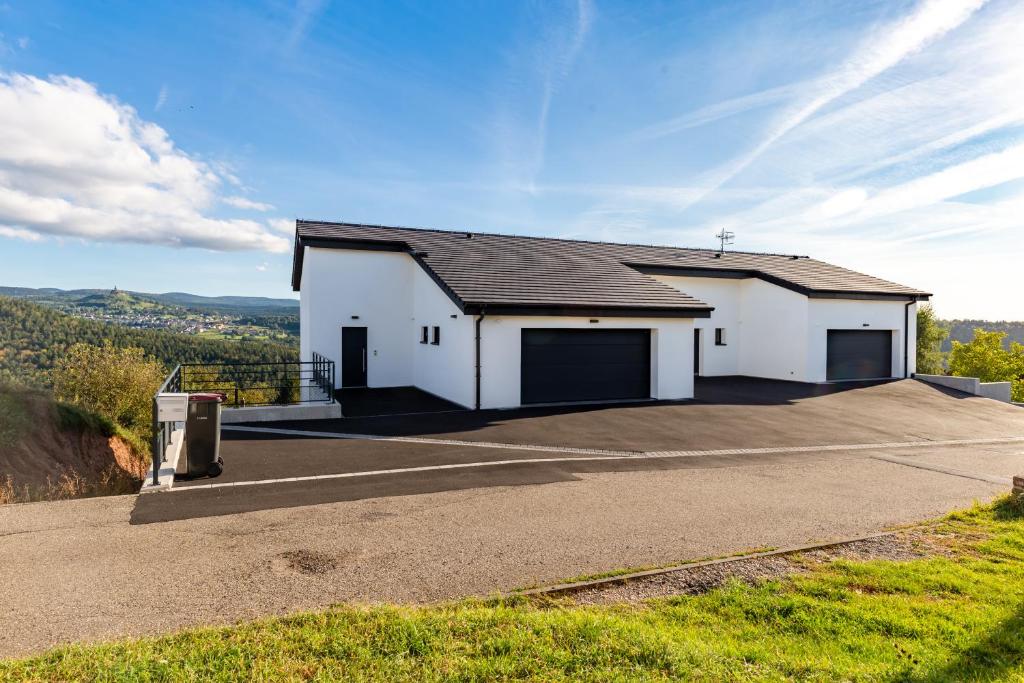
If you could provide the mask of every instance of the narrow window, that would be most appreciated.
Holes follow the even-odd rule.
[[[428,344],[428,326],[421,326],[420,344]]]
[[[432,339],[431,344],[435,345],[439,345],[440,341],[440,326],[433,326],[433,335]]]
[[[716,346],[726,346],[726,332],[724,328],[715,328],[715,342]]]

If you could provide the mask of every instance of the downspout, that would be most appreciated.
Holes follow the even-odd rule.
[[[904,342],[904,375],[906,379],[911,377],[909,370],[909,328],[910,324],[909,307],[916,303],[916,300],[912,300],[905,304],[905,319]]]
[[[486,313],[485,307],[482,307],[478,316],[475,321],[475,409],[480,411],[481,405],[481,325]]]

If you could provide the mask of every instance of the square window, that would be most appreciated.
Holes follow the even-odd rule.
[[[439,345],[440,341],[440,326],[433,326],[433,334],[431,344],[435,345]]]
[[[726,332],[724,328],[715,328],[715,346],[726,346]]]
[[[421,326],[420,343],[423,344],[428,344],[428,326]]]

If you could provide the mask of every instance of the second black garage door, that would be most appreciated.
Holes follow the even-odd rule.
[[[645,330],[522,329],[521,403],[538,403],[650,398],[650,331]]]
[[[827,330],[827,365],[826,376],[828,381],[839,380],[887,378],[892,376],[892,332],[876,330]]]

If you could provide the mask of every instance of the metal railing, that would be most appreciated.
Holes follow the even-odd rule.
[[[153,397],[152,416],[153,441],[152,446],[153,469],[152,484],[159,485],[159,468],[166,460],[166,450],[177,427],[176,422],[160,422],[158,418],[157,397],[164,393],[187,393],[216,392],[225,394],[225,407],[246,407],[319,403],[334,404],[335,362],[314,352],[310,361],[259,363],[186,363],[176,366]]]
[[[312,361],[288,361],[268,363],[189,363],[181,365],[181,391],[189,393],[206,392],[217,392],[226,395],[225,407],[247,407],[312,403],[334,403],[334,362],[314,352]]]
[[[177,422],[159,422],[158,417],[158,395],[165,393],[182,393],[182,377],[181,368],[179,364],[169,375],[153,397],[152,404],[152,429],[153,433],[152,450],[153,467],[152,472],[152,484],[155,486],[159,485],[159,469],[166,460],[166,451],[174,432],[177,428]]]

